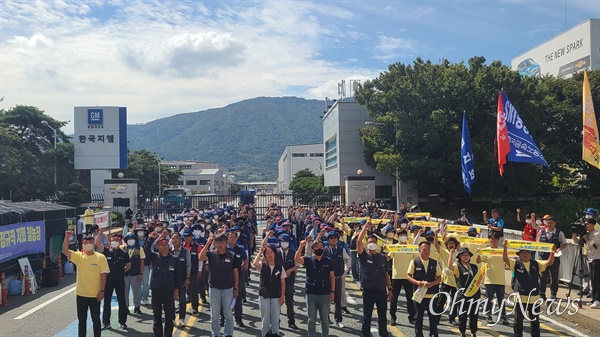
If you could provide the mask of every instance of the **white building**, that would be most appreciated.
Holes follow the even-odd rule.
[[[375,177],[376,198],[392,198],[395,194],[395,178],[388,173],[383,173],[366,164],[364,160],[364,147],[360,140],[359,129],[364,128],[367,121],[372,121],[365,106],[359,104],[351,97],[340,99],[334,102],[323,117],[323,134],[325,153],[324,182],[326,186],[340,186],[340,194],[344,195],[346,178],[350,176],[357,176],[357,171],[362,170],[362,175]]]
[[[511,65],[513,69],[525,76],[531,76],[540,77],[543,75],[550,75],[558,77],[570,77],[574,74],[585,69],[590,70],[600,69],[600,19],[597,18],[588,20],[560,34],[555,37],[512,59]]]
[[[223,168],[219,163],[207,162],[185,161],[165,161],[160,163],[174,169],[180,169],[184,173],[178,185],[189,188],[192,194],[227,194],[229,189],[226,169]]]
[[[277,191],[280,193],[291,193],[289,186],[292,179],[297,172],[304,169],[310,169],[315,175],[319,176],[323,174],[324,160],[323,146],[322,142],[317,144],[291,145],[286,147],[278,162],[278,168]]]

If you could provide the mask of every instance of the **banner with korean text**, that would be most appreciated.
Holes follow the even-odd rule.
[[[0,263],[5,261],[25,255],[39,253],[45,253],[45,221],[33,221],[0,226]]]

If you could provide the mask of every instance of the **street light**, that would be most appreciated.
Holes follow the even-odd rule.
[[[398,174],[398,169],[396,168],[395,176],[396,198],[396,211],[400,211],[400,181],[398,177],[399,173]],[[370,121],[365,121],[364,124],[366,126],[384,126],[387,124]],[[394,128],[395,132],[394,135],[396,150],[397,148],[397,136],[398,128],[396,124],[394,124]]]
[[[57,183],[57,166],[56,161],[57,163],[56,157],[57,137],[57,129],[56,129],[51,126],[50,126],[48,122],[42,119],[41,124],[44,126],[48,127],[53,130],[54,142],[54,184],[56,189]]]

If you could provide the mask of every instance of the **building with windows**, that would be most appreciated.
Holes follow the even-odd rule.
[[[294,175],[299,171],[305,169],[310,169],[315,175],[319,176],[323,174],[324,161],[323,144],[321,143],[315,144],[291,145],[286,147],[281,156],[278,162],[278,168],[277,191],[280,193],[291,193],[289,186]]]
[[[209,162],[185,161],[164,161],[160,163],[174,169],[178,169],[182,170],[183,174],[182,178],[178,183],[179,186],[190,189],[192,194],[227,194],[229,189],[229,181],[226,169],[219,163]]]
[[[372,121],[365,106],[358,104],[353,97],[347,97],[340,100],[334,100],[323,117],[324,163],[324,182],[326,186],[339,186],[341,195],[345,195],[345,181],[347,177],[357,176],[357,170],[362,170],[362,176],[373,176],[375,180],[375,198],[389,200],[395,193],[394,189],[395,181],[394,177],[388,173],[383,173],[366,164],[364,160],[364,147],[360,140],[359,129],[365,128],[365,122]]]

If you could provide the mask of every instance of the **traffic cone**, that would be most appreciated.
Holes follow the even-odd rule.
[[[29,270],[28,266],[25,266],[25,272],[23,276],[24,288],[25,286],[24,295],[26,296],[30,295],[30,283],[29,274]]]
[[[5,274],[3,271],[1,274],[0,272],[1,285],[1,289],[2,301],[1,305],[2,307],[6,307],[7,305],[7,291],[5,279]]]

